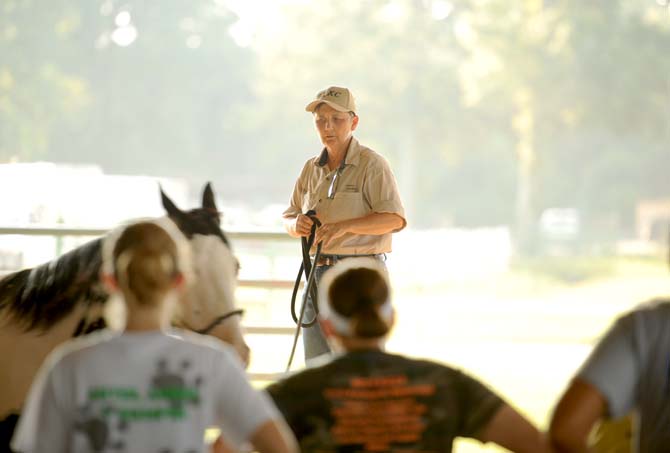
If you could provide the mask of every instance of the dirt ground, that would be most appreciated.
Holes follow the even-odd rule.
[[[482,379],[542,428],[546,428],[553,406],[567,383],[592,349],[593,344],[619,314],[650,298],[670,294],[670,279],[663,268],[651,272],[641,271],[576,285],[556,285],[536,282],[516,276],[506,276],[486,281],[445,281],[437,285],[397,280],[394,298],[397,310],[397,325],[387,346],[390,351],[439,361],[462,369]],[[290,294],[286,291],[255,291],[246,289],[239,292],[241,303],[247,301],[249,314],[244,322],[248,325],[291,326],[288,308]],[[274,373],[284,371],[293,339],[287,335],[249,335],[248,339],[253,351],[250,373]],[[504,450],[465,440],[458,440],[455,453],[496,452]],[[302,350],[299,343],[294,369],[302,367]],[[268,383],[258,381],[258,387]]]

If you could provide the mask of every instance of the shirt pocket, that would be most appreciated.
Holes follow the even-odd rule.
[[[370,210],[364,200],[362,192],[336,192],[328,207],[329,221],[333,222],[355,218],[362,217],[368,214]]]

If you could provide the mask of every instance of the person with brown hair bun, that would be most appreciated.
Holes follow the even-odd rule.
[[[491,390],[475,379],[460,371],[434,362],[409,358],[385,352],[384,344],[394,322],[394,311],[385,267],[376,260],[368,258],[354,258],[338,263],[324,275],[320,289],[319,303],[321,324],[334,349],[341,352],[326,363],[303,371],[270,386],[266,389],[286,419],[304,451],[335,452],[388,452],[401,451],[424,452],[451,452],[455,437],[469,437],[485,442],[493,442],[514,452],[541,453],[549,450],[542,434],[520,414]]]
[[[123,298],[127,313],[126,325],[122,332],[103,331],[70,341],[55,350],[45,362],[32,385],[25,408],[13,439],[12,448],[18,452],[78,453],[83,452],[203,452],[207,450],[204,438],[206,427],[220,427],[230,448],[237,448],[242,442],[249,442],[260,452],[284,453],[297,451],[295,441],[272,402],[264,394],[253,389],[234,350],[217,339],[171,328],[170,322],[180,291],[188,281],[191,271],[190,248],[188,242],[169,219],[133,223],[114,232],[104,241],[102,278],[109,290]],[[214,447],[223,450],[223,438]]]

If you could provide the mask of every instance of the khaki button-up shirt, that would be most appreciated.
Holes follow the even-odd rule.
[[[283,213],[283,218],[293,218],[310,210],[314,210],[319,220],[324,224],[363,217],[371,213],[394,213],[405,219],[404,209],[399,194],[394,176],[386,159],[370,149],[361,145],[352,137],[343,166],[331,171],[327,164],[328,152],[324,149],[320,155],[307,161],[295,185],[288,208]],[[363,255],[391,252],[391,233],[380,235],[362,235],[347,233],[333,240],[328,249],[322,250],[322,254],[347,255]],[[332,181],[336,176],[335,182],[331,185]],[[398,231],[406,225],[405,220],[402,227]]]

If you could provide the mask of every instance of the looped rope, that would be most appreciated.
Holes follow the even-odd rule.
[[[316,229],[322,225],[311,209],[306,215],[311,218],[313,222],[309,238],[301,237],[302,253],[302,261],[293,289],[291,303],[291,315],[295,323],[300,325],[303,328],[310,327],[316,323],[318,314],[317,293],[317,289],[315,281],[315,264],[313,267],[309,254],[314,242]],[[304,271],[306,279],[306,285],[303,297],[303,301],[300,312],[300,316],[296,316],[295,303],[298,290],[303,272]],[[315,312],[314,318],[308,322],[303,322],[304,312],[306,305],[306,300],[307,295],[311,296]],[[318,261],[321,251],[321,243],[318,243],[314,263]]]
[[[310,210],[305,215],[312,219],[313,224],[308,238],[301,237],[302,253],[302,261],[293,289],[291,301],[291,315],[296,325],[296,329],[292,347],[286,370],[289,371],[293,360],[297,343],[301,328],[305,328],[313,326],[317,321],[319,312],[317,299],[318,295],[317,285],[315,280],[316,268],[321,252],[322,242],[318,243],[314,260],[314,264],[312,264],[309,254],[314,242],[317,228],[321,226],[321,222],[317,219],[315,210]],[[304,271],[306,279],[306,283],[301,306],[299,316],[296,315],[295,304],[298,290],[303,272]],[[313,319],[308,322],[303,322],[308,296],[311,296],[312,303],[315,314]]]

